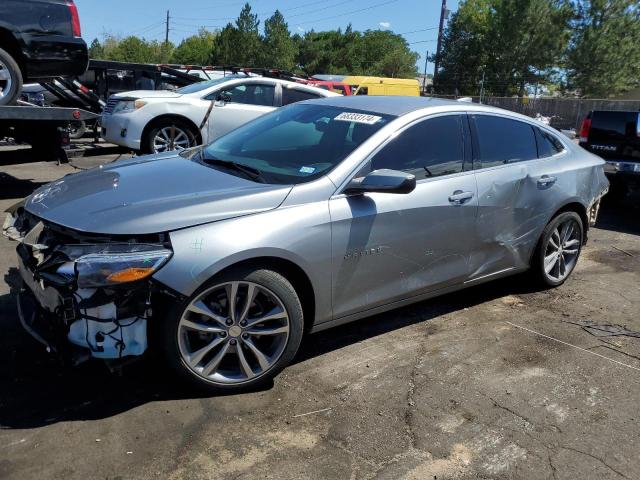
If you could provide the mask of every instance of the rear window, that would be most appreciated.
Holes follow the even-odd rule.
[[[282,87],[282,104],[286,105],[306,100],[322,98],[320,95],[299,89],[293,88],[288,88]]]
[[[519,162],[538,158],[537,147],[533,126],[526,123],[502,117],[486,115],[473,115],[477,136],[478,156],[483,168],[493,167],[493,166]]]
[[[563,151],[564,147],[560,141],[560,140],[550,133],[540,129],[536,129],[536,138],[538,150],[538,157],[543,158],[552,156]]]

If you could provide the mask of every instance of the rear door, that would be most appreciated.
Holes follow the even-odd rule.
[[[275,84],[257,81],[249,81],[223,88],[209,95],[204,99],[214,102],[207,126],[209,135],[207,139],[211,141],[248,122],[275,109],[276,105],[276,91]],[[216,100],[222,97],[226,100]]]
[[[474,113],[469,115],[473,137],[474,159],[478,189],[478,205],[477,242],[472,255],[470,280],[478,279],[528,265],[528,255],[537,241],[540,223],[547,215],[545,202],[540,200],[547,194],[557,176],[545,170],[544,165],[531,165],[538,162],[536,131],[532,125],[526,122],[500,115]],[[553,178],[543,179],[545,175]]]
[[[408,194],[373,193],[353,196],[337,195],[329,201],[332,223],[333,292],[334,316],[340,317],[464,281],[467,277],[477,210],[476,183],[470,163],[470,144],[466,143],[465,115],[461,114],[447,114],[417,121],[399,132],[375,153],[357,177],[364,175],[370,171],[385,168],[409,172],[417,176],[417,185],[414,191]],[[356,125],[353,135],[358,134]]]

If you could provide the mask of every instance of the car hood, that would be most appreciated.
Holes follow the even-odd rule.
[[[150,98],[178,98],[182,96],[181,94],[172,91],[164,90],[139,90],[135,91],[130,91],[118,93],[113,95],[113,97],[118,98],[131,98],[135,99]]]
[[[280,205],[291,190],[291,186],[261,184],[171,153],[141,157],[69,175],[39,188],[25,200],[25,210],[45,220],[74,230],[91,233],[119,235],[133,235],[164,232],[273,209]]]

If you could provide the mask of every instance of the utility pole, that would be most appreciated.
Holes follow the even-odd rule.
[[[170,12],[171,11],[167,10],[166,17],[166,22],[165,39],[163,57],[164,62],[167,63],[169,60],[169,46],[168,48],[169,42],[170,20]]]
[[[426,50],[425,59],[424,75],[423,80],[423,95],[426,95],[427,89],[427,74],[428,58],[429,52],[427,51]]]
[[[170,12],[171,11],[167,10],[166,15],[166,21],[165,40],[165,45],[167,45],[169,41],[170,20]]]
[[[437,46],[434,64],[434,71],[433,86],[435,90],[435,88],[439,65],[440,60],[442,40],[444,27],[444,22],[446,15],[447,10],[446,7],[446,0],[442,0],[441,11],[439,26],[439,30],[437,42]]]
[[[481,81],[480,94],[479,103],[483,103],[482,102],[484,91],[485,72],[485,71],[483,68],[482,78]]]

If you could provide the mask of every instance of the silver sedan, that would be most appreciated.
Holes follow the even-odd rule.
[[[24,287],[19,301],[23,326],[53,351],[115,360],[143,354],[147,349],[161,349],[173,369],[186,379],[216,391],[235,391],[268,382],[294,358],[303,335],[456,290],[527,270],[540,285],[555,287],[566,281],[575,267],[607,186],[602,160],[580,148],[553,129],[527,117],[479,105],[418,97],[334,97],[292,105],[260,118],[203,147],[182,152],[143,157],[68,176],[36,190],[5,224],[5,233],[20,241],[18,252]]]

